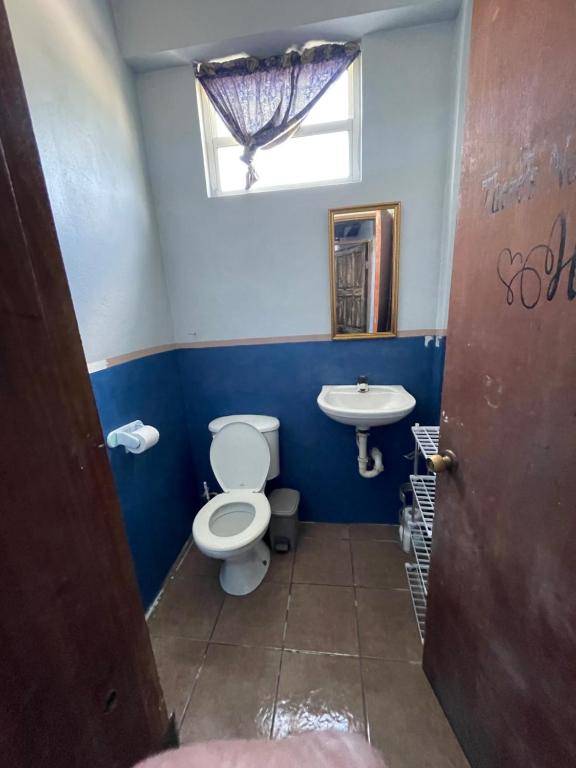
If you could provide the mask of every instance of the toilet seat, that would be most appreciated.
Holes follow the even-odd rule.
[[[267,442],[263,435],[253,426],[245,423],[236,422],[225,425],[214,437],[210,449],[210,463],[215,476],[221,488],[225,491],[243,490],[260,491],[264,488],[270,464],[270,450]]]
[[[271,513],[270,507],[267,497],[262,493],[237,489],[225,492],[214,497],[202,507],[195,517],[193,524],[193,537],[197,544],[202,550],[223,553],[241,549],[251,544],[263,536],[270,521]],[[233,535],[219,535],[214,533],[210,527],[213,516],[227,505],[233,505],[239,506],[238,511],[247,511],[253,514],[253,518],[243,530]]]

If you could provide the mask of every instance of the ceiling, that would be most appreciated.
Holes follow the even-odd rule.
[[[115,0],[115,11],[121,47],[127,62],[135,71],[146,71],[175,66],[187,65],[195,61],[201,61],[244,53],[259,57],[276,54],[291,46],[300,46],[311,40],[323,40],[338,41],[359,40],[367,34],[382,30],[432,23],[456,18],[462,0],[407,0],[395,7],[281,29],[275,29],[203,43],[199,42],[182,46],[182,34],[178,35],[177,45],[172,47],[166,34],[158,34],[158,41],[148,32],[146,39],[140,46],[137,38],[127,26],[127,15],[123,0]],[[142,25],[142,16],[135,21]]]

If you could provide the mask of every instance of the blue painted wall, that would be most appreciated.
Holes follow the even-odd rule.
[[[236,413],[260,413],[274,415],[280,418],[281,476],[275,483],[299,489],[302,495],[301,517],[306,520],[333,522],[396,522],[399,507],[398,490],[400,483],[408,481],[412,463],[402,457],[414,448],[410,427],[415,422],[438,423],[444,353],[443,344],[437,349],[432,339],[426,347],[424,337],[360,341],[315,342],[177,350],[180,367],[194,457],[195,474],[199,481],[209,480],[212,490],[219,490],[209,465],[210,435],[207,428],[209,421],[218,416]],[[384,452],[385,472],[375,479],[362,479],[357,472],[357,453],[353,428],[333,422],[318,410],[316,398],[323,384],[354,383],[359,374],[367,374],[373,383],[403,384],[417,399],[417,407],[409,418],[393,426],[371,430],[369,445],[377,445]]]
[[[123,448],[108,450],[144,605],[149,606],[156,596],[164,579],[190,534],[193,517],[198,507],[198,500],[186,420],[180,372],[175,352],[166,352],[126,363],[92,374],[91,379],[105,436],[112,429],[139,418],[158,428],[161,436],[157,445],[142,455],[127,454]]]
[[[179,350],[147,357],[92,374],[92,383],[104,433],[138,418],[159,428],[161,439],[153,449],[141,455],[128,454],[121,448],[109,452],[144,605],[150,605],[189,535],[193,517],[204,501],[200,497],[202,480],[208,480],[212,490],[219,490],[209,464],[210,435],[207,426],[214,417],[235,413],[264,413],[280,417],[281,475],[273,484],[298,488],[302,494],[301,519],[328,522],[396,522],[399,505],[398,487],[409,478],[412,463],[403,456],[412,450],[411,423],[438,423],[445,344],[439,347],[419,337],[372,341],[314,342]],[[384,453],[385,471],[377,479],[362,479],[357,472],[357,454],[353,428],[332,422],[317,409],[316,398],[323,384],[354,382],[359,374],[367,374],[372,382],[402,384],[416,397],[417,407],[408,419],[390,427],[372,430],[369,445],[377,445]]]

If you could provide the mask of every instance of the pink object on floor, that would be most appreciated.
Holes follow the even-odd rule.
[[[186,746],[159,754],[140,763],[134,768],[386,768],[382,756],[362,736],[355,734],[342,734],[334,732],[319,732],[293,736],[278,740],[247,740],[213,741]]]

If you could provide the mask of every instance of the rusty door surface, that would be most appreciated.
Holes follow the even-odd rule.
[[[103,438],[97,414],[3,2],[0,0],[0,421],[3,432],[0,449],[0,765],[12,768],[127,768],[164,745],[168,721]]]
[[[576,765],[576,300],[576,3],[566,0],[475,0],[463,160],[441,423],[441,449],[453,449],[460,463],[455,472],[439,474],[429,593],[425,669],[474,768],[569,768]]]

